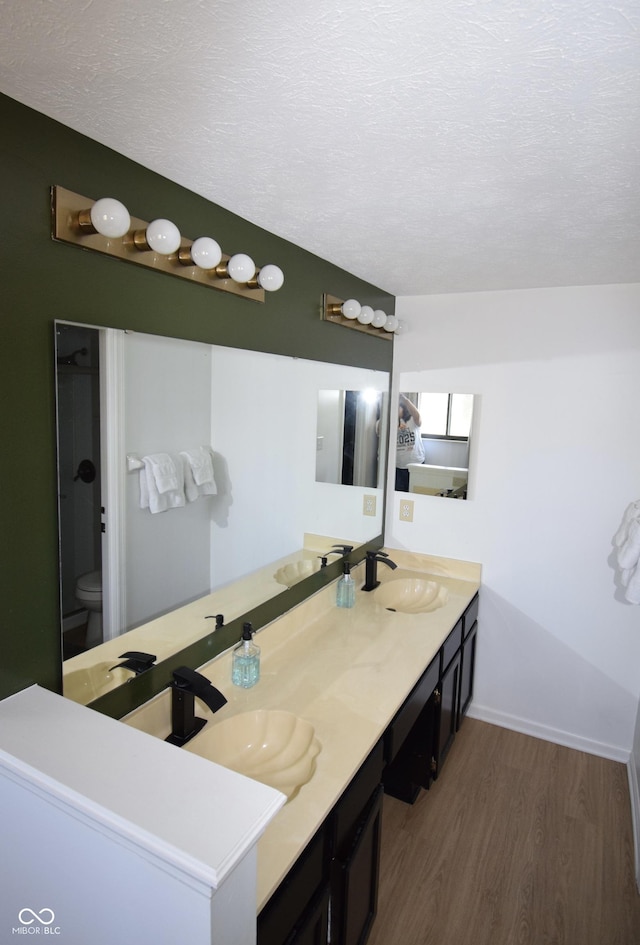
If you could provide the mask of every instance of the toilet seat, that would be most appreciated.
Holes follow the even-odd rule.
[[[76,585],[76,595],[83,601],[102,601],[102,576],[101,571],[96,570],[79,576]]]

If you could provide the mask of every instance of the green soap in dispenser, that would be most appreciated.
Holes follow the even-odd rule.
[[[260,677],[260,648],[251,640],[254,632],[251,623],[247,622],[243,624],[242,641],[234,648],[232,658],[232,683],[243,688],[250,688],[258,682]]]
[[[355,583],[351,574],[351,563],[345,562],[343,566],[343,574],[337,583],[336,602],[338,607],[350,608],[354,607],[355,601]]]

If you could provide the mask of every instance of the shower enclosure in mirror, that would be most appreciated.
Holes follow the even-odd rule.
[[[318,392],[316,455],[316,481],[329,483],[367,487],[379,487],[383,465],[380,461],[384,448],[379,436],[382,413],[385,408],[385,392],[368,387],[361,390],[322,390]]]
[[[386,420],[389,376],[384,372],[117,330],[56,323],[56,329],[61,556],[60,567],[65,629],[65,693],[70,692],[70,674],[93,667],[107,647],[103,663],[110,669],[124,650],[144,650],[162,659],[193,641],[176,638],[168,616],[178,608],[204,608],[194,621],[192,634],[200,638],[209,634],[216,611],[205,606],[212,593],[223,601],[226,619],[233,619],[311,575],[333,543],[363,544],[382,534],[385,435],[374,480],[348,486],[316,481],[318,393],[330,389],[357,397],[361,390],[372,389]],[[146,459],[168,453],[179,469],[186,457],[204,448],[211,458],[212,489],[161,510],[144,503],[141,488]],[[72,417],[69,375],[90,369],[93,387],[91,404],[84,387],[78,389],[79,417]],[[364,495],[377,497],[374,515],[365,510]],[[87,460],[96,469],[93,482],[84,482]],[[143,646],[140,633],[153,624],[153,633]],[[81,525],[78,510],[92,509]],[[81,591],[92,575],[92,589]]]
[[[468,493],[469,465],[474,402],[474,394],[422,391],[404,391],[399,395],[396,458],[396,490],[466,500]]]

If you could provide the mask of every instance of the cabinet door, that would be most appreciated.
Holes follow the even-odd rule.
[[[323,824],[291,869],[281,884],[259,914],[257,921],[257,945],[285,945],[296,932],[321,889],[329,882],[329,831]]]
[[[328,940],[330,888],[328,884],[314,899],[300,919],[291,935],[286,941],[285,945],[326,945]]]
[[[438,746],[436,760],[436,778],[440,772],[445,759],[455,737],[456,730],[460,674],[461,660],[461,654],[459,651],[442,676],[440,688],[440,713],[438,733]]]
[[[475,665],[476,644],[477,636],[477,622],[475,622],[465,640],[462,649],[460,677],[460,691],[457,724],[457,729],[459,729],[471,701],[473,694],[473,684]]]
[[[334,868],[331,911],[331,945],[364,945],[368,937],[376,914],[378,885],[383,790],[381,786],[376,791],[362,820],[348,855],[334,861]]]

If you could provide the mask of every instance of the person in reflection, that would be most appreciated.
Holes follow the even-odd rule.
[[[421,420],[419,410],[404,394],[399,393],[396,457],[396,472],[395,491],[409,492],[409,475],[408,464],[413,463],[422,463],[424,459],[424,450],[420,433]]]

